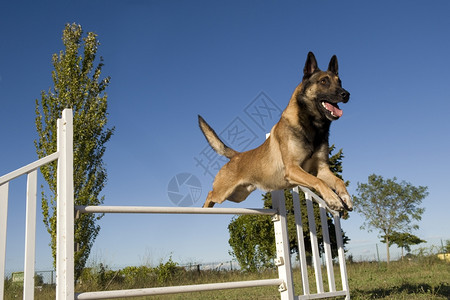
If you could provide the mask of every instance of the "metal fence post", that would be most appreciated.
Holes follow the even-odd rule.
[[[302,283],[303,289],[303,294],[308,295],[310,294],[307,264],[305,246],[303,230],[302,215],[300,205],[299,190],[298,186],[293,189],[293,200],[294,214],[296,226],[298,246],[298,250],[301,270]]]
[[[281,300],[294,300],[294,294],[293,277],[291,267],[289,240],[287,226],[287,220],[285,202],[284,191],[282,190],[272,191],[272,207],[278,210],[278,214],[273,216],[275,234],[276,250],[276,259],[275,263],[278,268],[279,278],[284,281],[279,287],[281,298]]]
[[[35,271],[36,226],[37,186],[37,169],[28,174],[27,179],[27,188],[26,211],[26,223],[25,246],[24,273],[24,280],[23,291],[24,299],[34,299],[34,289],[35,285],[34,281]]]
[[[334,275],[333,264],[330,240],[328,226],[326,209],[324,204],[320,203],[319,204],[320,216],[322,228],[323,245],[325,253],[324,253],[326,265],[327,274],[329,289],[330,292],[335,292],[336,290]]]
[[[315,222],[313,204],[312,200],[312,196],[309,192],[305,192],[305,196],[307,209],[309,229],[310,231],[310,236],[312,252],[314,268],[316,281],[317,293],[324,293],[320,260],[318,243],[317,236],[316,226]]]
[[[8,200],[9,182],[0,185],[0,299],[3,299],[4,291],[5,266],[6,256],[6,248],[7,226],[7,222]]]
[[[59,157],[57,172],[57,263],[56,278],[57,276],[56,297],[57,300],[69,300],[74,299],[74,207],[73,184],[73,117],[71,109],[65,109],[62,114],[62,118],[58,120],[58,138],[57,136]]]
[[[350,300],[350,294],[348,282],[348,278],[345,260],[345,255],[342,235],[340,221],[340,216],[338,215],[334,215],[333,217],[334,219],[336,231],[336,238],[338,250],[338,256],[340,268],[342,286],[342,290],[346,292],[346,300]]]

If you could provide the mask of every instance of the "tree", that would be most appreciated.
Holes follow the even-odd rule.
[[[274,238],[275,240],[273,225],[270,216],[244,215],[238,217],[234,217],[228,227],[230,234],[229,243],[233,250],[234,251],[230,251],[230,255],[234,256],[243,270],[254,272],[263,268],[272,266],[275,250],[276,252]]]
[[[41,91],[41,101],[36,100],[36,125],[38,138],[35,142],[37,153],[40,158],[56,151],[56,121],[64,108],[72,108],[74,115],[74,199],[76,205],[98,205],[104,202],[104,197],[100,197],[100,193],[106,183],[107,175],[103,161],[103,156],[106,149],[105,144],[112,136],[114,128],[106,128],[107,120],[107,96],[104,92],[110,81],[110,77],[100,79],[103,63],[103,58],[94,69],[98,43],[96,33],[90,32],[84,38],[81,26],[76,24],[67,24],[64,29],[62,39],[66,50],[52,56],[54,69],[52,75],[54,87],[47,92]],[[101,227],[95,224],[103,215],[97,216],[90,214],[81,214],[75,221],[75,241],[79,247],[75,254],[75,278],[79,277],[86,262],[95,239]],[[42,205],[44,221],[46,227],[51,236],[51,245],[53,254],[54,264],[56,260],[56,171],[57,165],[55,161],[54,163],[41,167],[41,172],[49,187],[49,191],[42,190]]]
[[[403,261],[404,253],[404,248],[409,253],[411,250],[410,246],[415,245],[422,243],[426,243],[426,241],[421,239],[418,237],[409,233],[403,232],[401,232],[393,231],[389,239],[389,246],[393,245],[391,244],[396,244],[397,246],[401,248],[401,258]],[[387,241],[385,236],[381,236],[382,239],[381,242],[386,243]]]
[[[230,235],[229,243],[232,249],[229,253],[236,258],[243,270],[254,271],[267,267],[273,266],[273,260],[276,255],[276,251],[273,224],[270,217],[266,216],[246,215],[234,217],[228,227]],[[293,204],[293,197],[290,190],[284,190],[288,224],[288,231],[292,233],[296,232],[296,228]],[[329,164],[332,171],[338,176],[342,171],[342,163],[343,153],[341,148],[336,154],[331,155],[335,148],[334,145],[329,148],[330,155]],[[318,205],[314,205],[314,211],[320,255],[324,252],[324,248],[319,208]],[[330,236],[330,243],[335,246],[331,248],[333,257],[337,256],[335,227],[329,214],[327,220]],[[305,250],[307,254],[307,259],[311,258],[312,253],[308,222],[304,221],[303,226],[305,245]],[[290,249],[291,253],[298,253],[298,242],[295,234],[290,234],[289,239]],[[271,192],[263,195],[263,208],[272,208]],[[301,205],[302,220],[307,220],[307,213],[306,208]],[[348,243],[350,239],[342,232],[344,244]],[[299,193],[301,203],[305,201],[303,193]]]
[[[422,201],[428,194],[427,187],[423,186],[416,187],[411,184],[403,181],[398,184],[396,176],[392,179],[385,179],[381,176],[373,174],[368,177],[368,183],[358,183],[357,192],[357,196],[353,196],[355,210],[365,218],[365,220],[361,228],[370,231],[377,228],[383,234],[387,249],[387,262],[389,263],[390,259],[389,248],[391,244],[391,239],[395,231],[409,232],[413,229],[418,229],[418,224],[413,224],[413,220],[420,221],[425,208],[419,207]]]

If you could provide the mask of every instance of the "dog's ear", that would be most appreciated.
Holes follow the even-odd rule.
[[[338,63],[336,55],[333,55],[333,56],[330,61],[328,68],[328,72],[329,71],[335,74],[336,75],[338,75]]]
[[[304,73],[303,79],[308,78],[315,72],[320,69],[318,69],[316,58],[312,52],[309,52],[307,58],[303,71]]]

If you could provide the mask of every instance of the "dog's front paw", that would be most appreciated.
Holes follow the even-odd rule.
[[[330,191],[327,196],[322,195],[324,196],[324,200],[329,208],[336,211],[342,211],[344,210],[344,206],[342,200],[339,198],[340,197],[330,190]]]
[[[336,211],[341,212],[339,211],[344,211],[344,206],[339,202],[328,202],[327,204],[330,209]]]
[[[349,211],[352,211],[353,209],[353,205],[352,200],[350,196],[351,195],[345,194],[344,195],[340,195],[340,197],[342,200],[345,206],[345,209]]]

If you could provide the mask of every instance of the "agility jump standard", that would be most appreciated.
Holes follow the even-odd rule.
[[[301,187],[293,189],[295,220],[299,250],[303,295],[295,296],[288,235],[284,191],[272,191],[272,209],[230,208],[154,207],[130,206],[74,206],[73,189],[73,121],[72,110],[66,108],[57,123],[58,130],[57,151],[22,168],[0,177],[0,300],[3,300],[4,290],[8,197],[9,181],[26,174],[28,178],[27,185],[27,203],[24,284],[23,299],[34,299],[34,276],[37,182],[37,169],[53,161],[58,160],[57,179],[57,239],[56,300],[89,299],[106,299],[122,297],[131,297],[243,288],[249,287],[278,286],[281,299],[315,299],[342,296],[350,299],[339,213],[329,209],[322,199],[307,188]],[[271,215],[274,224],[276,248],[276,256],[275,263],[278,269],[278,278],[271,279],[222,283],[123,290],[94,292],[76,294],[74,283],[74,210],[78,213],[135,213],[158,214],[241,214]],[[316,283],[316,293],[310,292],[307,268],[299,194],[300,189],[305,194]],[[342,286],[342,290],[336,290],[330,241],[327,222],[327,210],[333,216],[335,227]],[[324,291],[313,206],[313,201],[319,205],[323,235],[328,285],[328,292]]]

